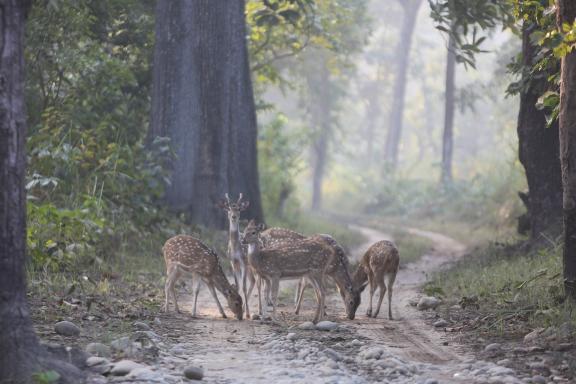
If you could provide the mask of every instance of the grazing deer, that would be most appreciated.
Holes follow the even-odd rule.
[[[193,237],[184,235],[178,235],[167,240],[163,247],[163,253],[166,265],[167,273],[167,278],[165,286],[165,300],[164,311],[168,313],[169,305],[169,297],[171,293],[174,301],[176,313],[179,312],[175,288],[175,283],[183,274],[187,275],[191,275],[201,279],[208,287],[212,295],[223,318],[227,317],[218,299],[215,288],[219,290],[226,298],[230,309],[235,315],[238,320],[242,320],[243,310],[242,303],[242,299],[238,293],[237,288],[229,283],[221,267],[217,254],[199,240]],[[197,285],[195,292],[193,315],[196,316],[196,304],[199,288]]]
[[[383,240],[375,243],[365,252],[353,277],[354,286],[361,291],[365,288],[367,280],[370,286],[369,306],[366,315],[369,317],[377,318],[386,291],[388,291],[388,317],[392,320],[392,312],[391,307],[393,286],[399,267],[399,254],[398,250],[392,242]],[[377,286],[380,288],[380,294],[376,310],[373,314],[372,307],[373,296]],[[384,281],[387,277],[387,282]]]
[[[355,287],[349,272],[349,261],[344,250],[331,235],[321,234],[310,237],[325,242],[335,250],[338,257],[330,267],[327,273],[335,282],[344,302],[347,315],[349,319],[353,320],[357,309],[360,303],[361,292],[353,287]],[[293,244],[307,237],[290,229],[280,228],[270,228],[261,232],[260,236],[264,248],[271,248]],[[295,313],[298,314],[300,309],[307,282],[303,277],[299,282],[296,290],[295,301],[296,306]]]
[[[230,201],[228,194],[226,192],[225,199],[220,200],[219,205],[227,214],[229,225],[228,247],[227,254],[232,266],[235,283],[239,288],[242,283],[242,291],[244,295],[244,299],[246,318],[250,319],[249,301],[249,297],[252,291],[254,284],[254,278],[251,269],[247,268],[245,251],[241,243],[240,238],[239,221],[241,212],[248,208],[250,202],[243,199],[243,195],[241,192],[238,199],[235,203]],[[250,286],[247,290],[247,280],[250,280]]]
[[[252,220],[243,232],[243,243],[248,245],[248,262],[258,276],[267,281],[271,288],[273,312],[271,316],[275,317],[280,279],[295,279],[306,277],[313,285],[319,302],[313,322],[319,321],[324,313],[325,292],[324,283],[324,276],[334,261],[338,257],[332,247],[317,239],[303,239],[291,245],[286,245],[275,248],[262,248],[260,234],[263,230],[263,226],[256,225]],[[261,309],[261,296],[259,296],[259,304]]]

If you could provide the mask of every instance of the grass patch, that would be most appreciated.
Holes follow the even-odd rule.
[[[532,252],[523,244],[504,244],[500,243],[478,248],[448,270],[436,274],[425,290],[444,296],[450,302],[474,302],[479,312],[492,315],[483,327],[489,333],[523,333],[525,328],[556,326],[566,322],[571,322],[576,325],[576,311],[573,305],[564,300],[561,247],[556,246]]]

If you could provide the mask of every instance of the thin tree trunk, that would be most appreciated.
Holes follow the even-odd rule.
[[[576,301],[576,51],[573,50],[562,59],[561,68],[560,103],[559,125],[560,139],[560,153],[562,174],[563,194],[564,240],[563,258],[565,291],[568,297]],[[562,31],[562,24],[567,23],[572,26],[576,18],[576,3],[572,0],[557,0],[557,18],[558,28]]]
[[[258,175],[256,143],[257,133],[255,109],[247,55],[244,1],[226,2],[216,2],[208,0],[198,0],[190,2],[161,1],[157,3],[156,16],[156,40],[153,75],[152,118],[149,137],[149,143],[155,136],[169,136],[176,158],[172,165],[171,182],[166,191],[167,202],[172,208],[189,213],[192,221],[211,227],[224,227],[226,219],[213,202],[225,193],[236,195],[241,192],[251,203],[245,216],[263,221]]]
[[[455,98],[455,68],[456,60],[453,36],[450,36],[448,49],[447,52],[446,71],[445,86],[445,109],[442,154],[442,161],[441,180],[444,186],[451,184],[452,180],[453,137]]]
[[[326,65],[326,61],[321,53],[322,58],[319,70],[319,89],[311,91],[319,98],[313,103],[317,104],[313,108],[313,124],[318,131],[313,143],[313,178],[312,203],[311,208],[315,211],[321,210],[322,206],[322,185],[326,166],[328,145],[331,126],[331,103],[329,71]],[[309,85],[314,87],[314,84]]]
[[[562,215],[562,183],[559,152],[558,123],[553,124],[550,128],[546,126],[545,112],[535,107],[540,95],[548,88],[548,81],[541,77],[532,79],[520,96],[520,105],[517,129],[519,141],[519,159],[525,170],[529,192],[523,200],[527,206],[531,241],[538,242],[544,240],[549,236],[554,237],[558,234]],[[530,35],[534,28],[527,23],[523,28],[522,47],[523,67],[532,68],[537,49],[530,41]],[[525,76],[530,76],[526,72]]]
[[[399,148],[402,132],[407,72],[409,64],[409,56],[411,47],[412,37],[419,8],[422,0],[399,0],[404,9],[404,15],[400,39],[396,49],[396,57],[398,58],[396,66],[396,75],[394,81],[392,106],[385,146],[385,161],[390,170],[393,171],[397,168]]]
[[[30,383],[34,373],[51,369],[55,370],[63,376],[62,382],[77,383],[83,381],[80,374],[73,366],[52,359],[40,344],[33,329],[26,297],[25,265],[26,199],[24,190],[26,121],[23,95],[24,75],[23,45],[25,18],[30,2],[18,0],[0,0],[0,112],[0,330],[0,383]]]

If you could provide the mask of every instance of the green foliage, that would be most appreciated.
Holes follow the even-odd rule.
[[[532,326],[547,326],[561,324],[574,318],[570,315],[571,307],[564,301],[562,276],[561,247],[554,244],[546,250],[530,251],[521,245],[511,245],[495,243],[475,250],[452,269],[437,273],[429,287],[442,290],[450,301],[457,301],[463,298],[477,298],[475,303],[481,310],[495,312],[501,319],[513,313],[521,313]]]
[[[487,37],[480,34],[495,28],[500,24],[509,27],[514,27],[514,19],[512,13],[511,4],[507,1],[477,0],[429,0],[431,11],[431,17],[436,24],[436,28],[453,38],[455,45],[456,61],[475,68],[475,55],[482,52],[480,47]]]
[[[299,132],[288,133],[286,127],[286,117],[280,113],[274,120],[260,129],[258,141],[259,170],[262,200],[263,207],[265,212],[280,219],[297,208],[297,203],[293,194],[295,187],[294,177],[302,170],[301,160],[302,150],[304,143],[304,135]]]
[[[60,379],[61,376],[58,372],[51,370],[47,371],[46,371],[35,373],[32,376],[32,377],[35,383],[40,384],[48,384],[56,382]]]

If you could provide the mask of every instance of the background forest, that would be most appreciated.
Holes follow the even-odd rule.
[[[331,233],[349,248],[362,243],[362,235],[346,225],[356,221],[393,229],[407,261],[429,246],[397,228],[413,224],[442,231],[480,247],[476,261],[432,282],[429,289],[441,295],[481,295],[487,304],[503,305],[512,298],[516,306],[519,290],[511,288],[545,269],[546,282],[533,284],[525,299],[541,310],[530,321],[560,321],[568,315],[556,299],[563,289],[559,248],[561,196],[558,150],[558,59],[566,45],[554,30],[554,15],[547,1],[475,2],[343,0],[248,0],[245,13],[249,58],[240,58],[239,70],[224,75],[253,91],[258,131],[251,130],[252,112],[234,113],[225,121],[225,108],[202,79],[190,80],[219,107],[206,115],[207,138],[199,148],[204,166],[228,164],[224,185],[220,174],[190,172],[195,163],[188,158],[198,140],[186,136],[194,111],[171,109],[190,88],[170,83],[169,72],[185,61],[170,45],[171,21],[184,11],[161,2],[128,0],[78,1],[59,0],[33,3],[26,25],[26,101],[29,128],[26,185],[28,205],[27,240],[33,289],[55,279],[79,279],[78,271],[96,273],[106,279],[119,270],[127,276],[145,265],[161,276],[160,244],[177,233],[198,233],[224,254],[224,215],[214,204],[228,191],[233,197],[241,192],[252,202],[247,217],[309,233]],[[502,271],[502,281],[494,285],[494,271]],[[241,127],[219,132],[215,127],[226,126]],[[159,61],[159,52],[175,60]],[[511,281],[505,262],[515,271]],[[520,261],[530,253],[531,265]],[[234,51],[234,45],[215,48]],[[229,159],[218,150],[234,153]],[[545,247],[533,252],[532,244]]]

